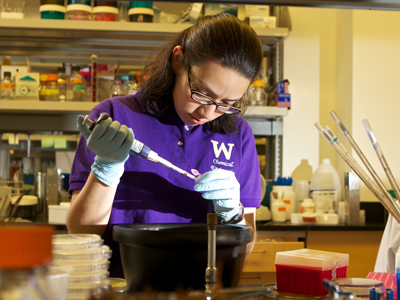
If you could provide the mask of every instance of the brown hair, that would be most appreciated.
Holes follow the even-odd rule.
[[[184,54],[180,63],[188,66],[188,61],[192,65],[200,65],[212,61],[216,61],[224,67],[233,70],[242,76],[253,81],[260,71],[263,53],[261,43],[257,35],[249,25],[228,13],[202,17],[192,26],[184,30],[174,39],[163,47],[144,69],[142,73],[142,80],[141,103],[149,112],[157,117],[161,116],[174,108],[172,97],[172,90],[174,86],[175,76],[171,64],[172,53],[175,46],[180,45]],[[231,133],[237,131],[236,116],[224,114],[205,125],[211,130],[223,133]],[[245,103],[238,103],[243,109]],[[144,75],[149,78],[143,80]],[[244,97],[248,97],[246,92]],[[242,98],[239,102],[244,102]]]

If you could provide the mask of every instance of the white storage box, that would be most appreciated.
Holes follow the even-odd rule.
[[[250,26],[253,28],[275,28],[276,26],[276,17],[274,16],[263,17],[259,16],[252,16],[248,19],[250,19]]]
[[[69,202],[61,202],[60,205],[49,205],[49,224],[66,224],[66,217],[71,203]]]
[[[252,17],[253,16],[257,16],[266,17],[270,15],[269,13],[270,7],[267,5],[245,5],[245,17],[248,18]]]

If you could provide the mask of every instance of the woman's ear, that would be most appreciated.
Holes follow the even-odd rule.
[[[171,62],[173,71],[175,74],[179,71],[180,65],[183,55],[183,50],[181,46],[179,45],[174,47],[172,55],[172,60]]]

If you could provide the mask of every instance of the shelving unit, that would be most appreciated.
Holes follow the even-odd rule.
[[[171,24],[149,23],[80,21],[31,19],[15,20],[0,19],[0,56],[19,57],[24,64],[27,59],[31,66],[48,68],[65,61],[78,64],[90,64],[90,58],[92,54],[98,55],[98,63],[103,64],[113,64],[122,66],[126,69],[135,70],[145,65],[150,57],[162,46],[191,24]],[[24,101],[0,101],[0,133],[50,134],[54,132],[61,132],[67,134],[77,134],[76,119],[79,114],[88,114],[96,103]],[[250,107],[245,116],[251,125],[256,136],[268,137],[268,144],[265,150],[268,168],[272,171],[266,176],[273,179],[280,174],[281,163],[282,118],[288,114],[287,108],[267,107]],[[269,63],[273,70],[273,82],[283,80],[283,41],[289,34],[288,28],[270,28],[266,29],[255,29],[263,46],[264,54],[268,57]]]
[[[28,19],[17,20],[9,19],[0,19],[0,55],[27,57],[36,63],[48,64],[66,61],[90,63],[90,57],[93,53],[98,55],[100,63],[124,64],[128,66],[143,66],[159,47],[171,40],[175,35],[191,25],[187,24],[136,23],[132,22],[107,22],[106,27],[104,22],[86,21]],[[87,113],[93,108],[93,103],[42,102],[38,101],[0,101],[0,131],[5,132],[18,130],[23,132],[36,131],[57,131],[76,132],[75,122],[69,123],[71,119],[75,119],[78,114]],[[287,28],[267,28],[263,29],[255,29],[260,38],[265,52],[275,52],[274,71],[277,80],[282,79],[282,59],[280,54],[284,38],[288,36],[289,32]],[[261,112],[259,107],[251,110],[251,117],[263,118],[269,121],[281,116],[280,112],[269,113]]]
[[[107,22],[105,27],[104,22],[88,21],[50,20],[34,19],[8,20],[0,19],[0,55],[21,56],[28,56],[43,62],[53,62],[61,59],[66,60],[90,62],[91,54],[98,54],[100,63],[109,63],[118,64],[122,62],[128,62],[133,65],[144,65],[145,61],[150,57],[163,45],[169,41],[178,33],[192,25],[190,24],[139,23],[129,22]],[[266,28],[255,30],[259,36],[265,51],[277,44],[280,40],[288,36],[288,28]]]

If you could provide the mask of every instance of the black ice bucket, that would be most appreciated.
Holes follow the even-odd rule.
[[[179,224],[136,224],[116,225],[113,229],[113,239],[120,244],[121,259],[126,281],[129,289],[129,293],[136,293],[148,289],[155,291],[198,290],[204,289],[205,283],[205,272],[207,265],[208,233],[207,224]],[[246,246],[253,238],[252,227],[244,225],[218,225],[216,236],[216,266],[218,270],[218,283],[221,288],[237,287],[245,258]]]

